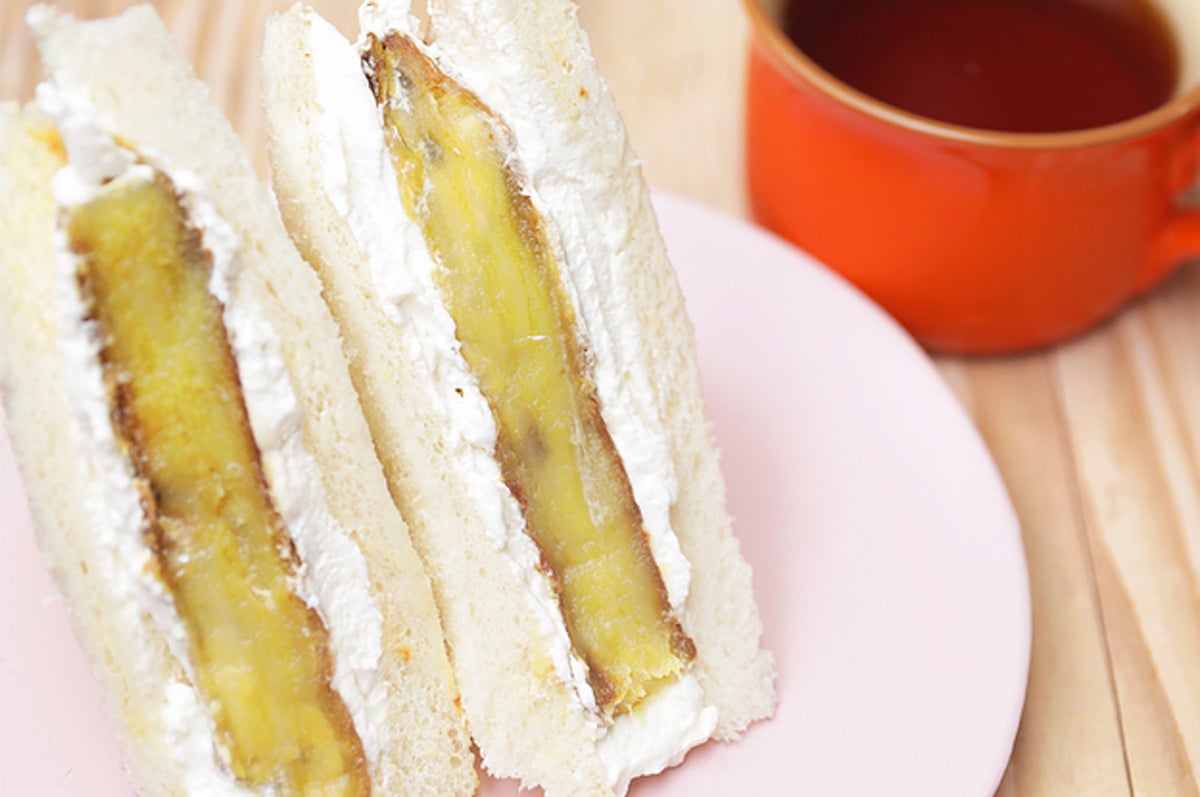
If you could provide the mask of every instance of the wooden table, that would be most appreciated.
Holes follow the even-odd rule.
[[[1200,562],[1200,272],[1190,268],[1104,327],[1062,347],[1027,356],[981,360],[938,358],[938,367],[973,416],[1002,471],[1023,525],[1032,586],[1033,642],[1028,697],[1013,757],[998,794],[1007,797],[1082,795],[1200,795]],[[740,216],[746,215],[741,123],[746,25],[737,0],[583,0],[583,20],[624,115],[650,183]],[[258,103],[257,60],[264,15],[292,0],[173,0],[157,4],[200,74],[212,88],[265,172],[263,132]],[[21,17],[28,0],[4,0],[0,8],[0,96],[28,98],[40,75]],[[314,3],[346,31],[354,29],[354,2]],[[120,0],[82,0],[63,4],[82,15],[109,13],[126,4]]]

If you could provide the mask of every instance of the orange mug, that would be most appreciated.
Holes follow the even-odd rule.
[[[895,316],[927,348],[948,352],[999,353],[1039,347],[1069,337],[1108,317],[1131,298],[1154,286],[1185,258],[1200,253],[1200,212],[1181,206],[1180,197],[1196,180],[1200,141],[1200,44],[1178,35],[1181,91],[1159,108],[1123,122],[1075,132],[1012,134],[940,123],[887,105],[837,80],[800,51],[780,29],[780,0],[743,0],[752,28],[747,80],[746,153],[750,203],[757,219],[848,278]],[[1160,4],[1173,31],[1195,30],[1200,9],[1194,1],[1176,0]]]

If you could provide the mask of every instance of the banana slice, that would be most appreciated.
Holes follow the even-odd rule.
[[[406,211],[420,226],[438,267],[434,277],[468,362],[496,421],[496,452],[505,482],[522,507],[527,531],[541,551],[542,567],[554,582],[573,650],[586,665],[598,708],[606,717],[631,711],[660,684],[684,672],[696,650],[672,611],[624,468],[606,427],[571,303],[554,261],[558,253],[535,206],[521,189],[523,179],[512,158],[505,128],[475,96],[455,83],[403,36],[394,33],[382,39],[368,34],[364,60],[385,125],[385,136]]]
[[[332,687],[328,632],[319,617],[294,591],[298,561],[269,493],[218,300],[208,290],[212,261],[168,177],[140,164],[103,187],[93,200],[70,210],[65,226],[70,250],[78,259],[76,278],[87,311],[100,330],[102,367],[116,434],[133,467],[147,521],[143,533],[153,553],[152,562],[185,629],[193,678],[207,705],[232,775],[250,787],[286,784],[288,795],[369,795],[370,780],[363,748],[345,704]]]

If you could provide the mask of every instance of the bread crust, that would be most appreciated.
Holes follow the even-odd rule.
[[[240,243],[237,291],[251,297],[276,339],[301,411],[304,447],[318,465],[327,508],[365,558],[371,594],[384,618],[379,677],[388,685],[383,724],[388,741],[373,769],[374,787],[379,794],[473,794],[478,781],[430,584],[390,496],[341,352],[338,331],[320,294],[320,285],[288,239],[235,134],[150,7],[137,7],[116,18],[87,22],[42,10],[30,18],[50,79],[84,99],[108,132],[135,151],[148,153],[170,174],[197,174],[218,214],[235,229]],[[88,523],[72,493],[87,485],[80,455],[70,450],[65,421],[70,415],[55,325],[52,235],[55,212],[48,179],[63,157],[26,133],[33,111],[21,115],[9,108],[2,129],[5,143],[0,169],[7,196],[30,196],[29,202],[4,203],[0,223],[7,244],[0,252],[0,345],[7,363],[4,393],[9,431],[27,488],[44,555],[75,618],[75,624],[116,722],[134,785],[143,794],[182,794],[185,772],[168,744],[162,714],[168,684],[187,679],[148,614],[117,603],[92,571],[77,566],[106,552],[89,549]],[[132,667],[123,652],[133,639],[148,652],[145,667]]]
[[[563,272],[568,283],[600,278],[605,301],[622,305],[621,318],[639,326],[639,345],[620,352],[624,372],[647,383],[653,406],[640,408],[663,425],[680,486],[670,520],[693,572],[685,623],[699,650],[695,669],[709,703],[721,711],[715,738],[734,739],[751,721],[770,715],[775,705],[772,658],[760,648],[761,624],[752,598],[750,569],[741,556],[724,507],[724,485],[701,396],[692,329],[651,208],[649,196],[612,99],[596,69],[575,18],[575,5],[565,0],[435,0],[429,3],[433,47],[451,60],[455,73],[508,123],[512,123],[543,212],[560,231],[583,217],[603,228],[593,235],[574,230],[563,239],[567,261],[608,263],[599,274]],[[351,369],[393,495],[412,528],[416,545],[432,575],[473,735],[490,772],[542,786],[548,795],[611,794],[589,725],[573,694],[546,661],[545,643],[518,576],[498,552],[457,471],[443,429],[444,422],[405,336],[411,333],[388,317],[375,291],[366,255],[324,191],[317,102],[304,12],[296,8],[268,21],[263,67],[263,85],[273,177],[281,213],[300,250],[321,277],[326,298],[340,324]],[[544,144],[550,159],[562,157],[567,166],[531,163],[521,139],[534,148]],[[578,128],[579,136],[562,141],[544,133],[553,128]],[[583,325],[594,335],[604,320],[583,313]]]

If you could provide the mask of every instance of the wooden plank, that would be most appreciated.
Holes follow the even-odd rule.
[[[34,86],[43,76],[33,43],[24,21],[25,11],[34,4],[33,0],[22,0],[16,3],[5,4],[0,14],[0,46],[4,47],[0,55],[0,86],[3,92],[0,96],[2,100],[17,99],[24,100],[32,97]]]
[[[1009,767],[998,794],[1004,797],[1053,797],[1059,795],[1130,795],[1101,615],[1074,484],[1074,467],[1067,444],[1047,356],[1037,355],[1020,358],[971,361],[942,358],[938,365],[972,415],[1005,480],[1021,521],[1029,568],[1033,611],[1033,638],[1030,674],[1025,711]]]
[[[746,215],[742,116],[745,46],[748,26],[737,0],[697,1],[693,0],[587,0],[581,4],[581,22],[590,38],[597,63],[613,91],[650,185],[698,199],[735,215]]]
[[[1096,571],[1123,725],[1131,780],[1136,794],[1200,795],[1195,763],[1200,752],[1200,598],[1197,587],[1200,497],[1195,444],[1200,381],[1194,372],[1195,310],[1199,286],[1178,285],[1121,317],[1114,325],[1062,349],[1056,357],[1059,383],[1079,475],[1092,557]]]

